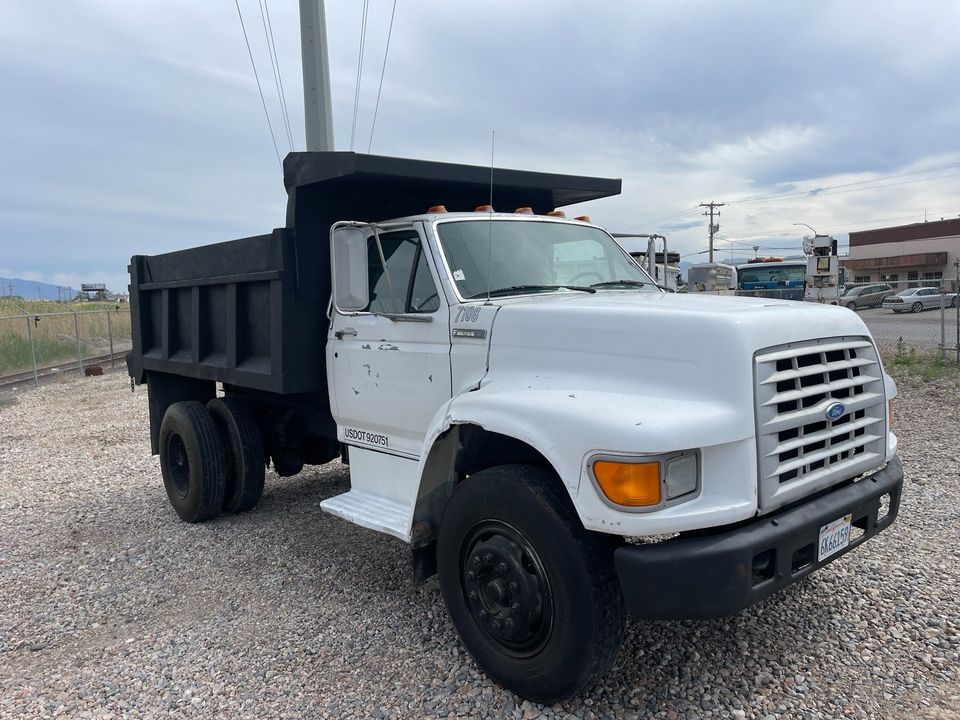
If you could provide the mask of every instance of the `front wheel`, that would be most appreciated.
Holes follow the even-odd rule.
[[[913,304],[911,309],[913,313],[917,313],[921,312],[922,308],[922,303],[918,301]]]
[[[475,473],[457,488],[442,518],[437,545],[438,572],[441,592],[454,625],[467,650],[492,679],[526,699],[548,704],[570,697],[597,681],[610,667],[619,651],[624,625],[623,601],[613,565],[614,537],[585,531],[561,482],[549,471],[529,465],[505,465]]]
[[[857,303],[855,302],[851,302],[846,306],[852,311],[856,311],[857,309]]]

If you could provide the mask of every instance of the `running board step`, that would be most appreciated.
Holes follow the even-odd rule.
[[[348,492],[326,499],[320,503],[321,510],[360,526],[388,534],[398,538],[406,542],[410,542],[408,509],[406,505],[373,493],[357,489],[353,489]]]

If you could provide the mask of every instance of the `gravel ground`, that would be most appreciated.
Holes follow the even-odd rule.
[[[489,682],[461,648],[441,602],[435,578],[420,588],[411,587],[407,549],[402,543],[321,514],[318,502],[347,488],[347,471],[335,463],[285,480],[270,476],[262,505],[250,513],[198,525],[180,523],[166,501],[157,460],[148,453],[146,392],[130,393],[126,375],[117,373],[0,397],[0,716],[141,717],[575,717],[590,718],[797,717],[960,718],[960,391],[953,381],[902,387],[895,420],[908,477],[900,520],[887,533],[795,587],[729,621],[632,623],[615,667],[602,684],[570,702],[546,708],[524,702]]]

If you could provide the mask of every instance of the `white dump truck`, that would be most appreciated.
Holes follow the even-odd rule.
[[[350,467],[350,489],[320,503],[328,513],[410,544],[416,581],[438,574],[440,592],[465,648],[492,678],[523,697],[549,703],[576,694],[603,676],[618,655],[625,619],[710,618],[735,614],[828,564],[890,526],[897,514],[903,478],[889,410],[896,392],[867,329],[855,313],[829,305],[663,292],[603,229],[585,219],[562,218],[556,208],[618,193],[620,181],[504,170],[486,168],[340,153],[300,153],[286,157],[287,226],[264,235],[162,255],[133,257],[130,267],[134,344],[127,363],[133,382],[148,384],[151,440],[170,502],[182,519],[193,522],[254,508],[263,490],[267,462],[282,476],[338,458]]]

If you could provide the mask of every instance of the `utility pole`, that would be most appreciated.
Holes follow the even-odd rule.
[[[306,150],[311,151],[334,151],[334,145],[330,81],[324,6],[323,0],[299,0],[301,39],[301,46],[304,92]]]
[[[715,234],[719,229],[719,225],[714,223],[714,214],[718,219],[720,215],[719,208],[725,206],[725,203],[712,202],[706,203],[700,203],[699,206],[710,208],[707,212],[701,213],[705,216],[709,216],[709,262],[713,264],[714,258],[714,238]]]

